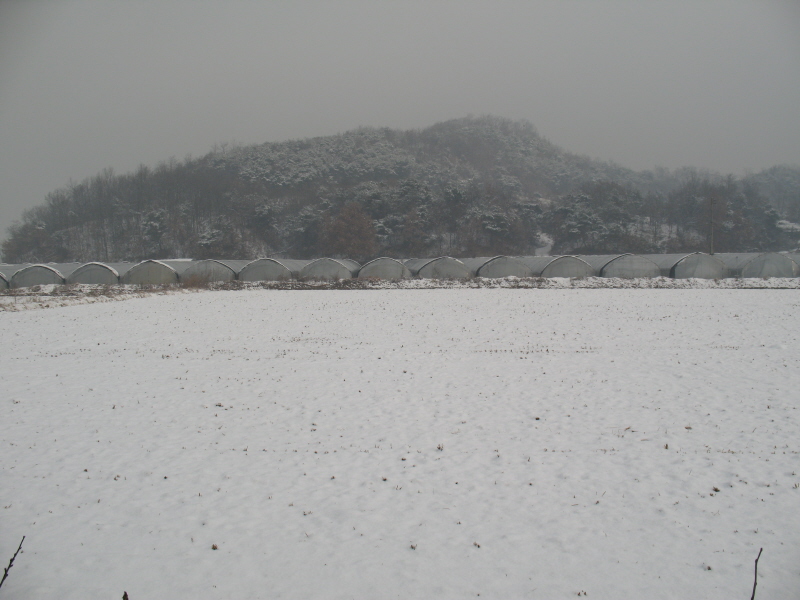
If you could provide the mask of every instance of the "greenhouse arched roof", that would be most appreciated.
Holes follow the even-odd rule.
[[[301,270],[311,261],[305,260],[265,258],[260,258],[249,262],[239,271],[238,276],[239,280],[255,282],[262,281],[280,281],[294,279],[299,279]]]
[[[67,276],[80,266],[80,263],[52,263],[50,264],[34,264],[23,267],[14,273],[10,281],[10,287],[17,288],[29,287],[37,285],[65,284]]]
[[[335,280],[356,278],[361,265],[357,262],[347,259],[320,258],[310,262],[301,269],[300,278],[304,279],[321,280]]]
[[[579,257],[566,255],[564,256],[525,256],[517,257],[518,260],[530,268],[534,277],[555,278],[553,277],[572,278],[583,278],[593,276],[595,272],[591,265]]]
[[[632,254],[619,254],[615,255],[586,255],[580,257],[594,268],[596,276],[611,278],[650,278],[659,277],[661,273],[658,265],[644,256]]]
[[[409,269],[414,276],[427,279],[462,279],[469,278],[471,275],[469,270],[461,260],[445,256],[444,257],[421,259],[408,259],[403,262]]]
[[[0,273],[9,283],[15,272],[27,266],[30,266],[31,263],[24,263],[14,264],[0,263]]]
[[[406,279],[412,276],[411,272],[401,261],[387,257],[380,257],[366,263],[358,270],[358,278],[375,278],[391,280],[402,279]]]
[[[679,279],[689,278],[718,279],[724,278],[726,274],[726,266],[722,261],[709,254],[696,252],[685,254],[649,254],[644,256],[657,264],[663,276]]]
[[[490,278],[496,278],[517,277],[521,278],[534,276],[531,269],[518,258],[504,255],[500,255],[491,257],[464,258],[460,259],[469,270],[471,275],[475,277]]]
[[[73,271],[66,279],[66,284],[101,284],[110,285],[119,283],[119,272],[110,265],[99,262],[90,262],[82,265]]]
[[[194,261],[178,276],[182,283],[196,284],[218,282],[226,282],[235,280],[237,276],[237,271],[234,266],[227,264],[227,261],[221,261],[213,259],[203,259],[205,260]]]
[[[800,277],[800,253],[793,253],[782,253],[794,263],[793,269],[795,277]]]
[[[726,275],[730,277],[753,278],[778,277],[795,277],[795,266],[789,257],[778,253],[720,253],[713,255],[723,262],[727,269]]]
[[[174,284],[178,283],[180,273],[187,269],[192,261],[163,260],[149,260],[145,260],[135,265],[121,276],[121,284],[155,285]]]

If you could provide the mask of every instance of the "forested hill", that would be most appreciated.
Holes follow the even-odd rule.
[[[741,180],[691,170],[638,172],[566,152],[539,135],[531,124],[495,117],[467,117],[412,131],[364,128],[333,136],[241,147],[223,146],[201,158],[167,162],[120,176],[107,170],[81,183],[49,193],[44,204],[26,213],[21,223],[12,225],[2,247],[6,262],[107,261],[175,257],[212,258],[251,258],[276,254],[302,257],[345,255],[362,260],[381,255],[395,256],[528,254],[552,240],[554,252],[651,252],[707,249],[713,222],[716,251],[772,250],[797,245],[797,233],[786,219],[797,221],[800,216],[800,169],[781,166]]]

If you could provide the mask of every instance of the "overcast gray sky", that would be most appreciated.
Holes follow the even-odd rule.
[[[794,0],[469,1],[332,1],[252,2],[184,0],[69,1],[0,0],[0,233],[27,208],[42,203],[48,192],[111,167],[119,174],[175,156],[204,155],[216,142],[256,143],[331,134],[362,125],[417,128],[469,114],[490,114],[531,121],[541,134],[570,151],[640,169],[691,165],[737,174],[782,163],[800,164],[800,3]]]

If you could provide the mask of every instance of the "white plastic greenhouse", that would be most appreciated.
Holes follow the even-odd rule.
[[[353,260],[344,259],[321,258],[312,261],[303,267],[300,273],[300,279],[323,280],[332,280],[349,279],[357,277],[361,265]]]
[[[66,279],[67,284],[94,284],[109,285],[118,284],[122,275],[135,265],[135,263],[111,263],[91,262],[82,265],[71,273]]]
[[[58,285],[66,283],[66,277],[79,267],[81,263],[51,263],[49,264],[34,264],[25,266],[14,273],[9,283],[11,288],[21,288],[39,285]]]
[[[0,289],[7,289],[11,287],[11,281],[14,273],[25,267],[29,266],[29,263],[13,264],[8,264],[4,263],[0,265]]]
[[[795,277],[800,277],[800,253],[782,253],[794,263],[793,270]]]
[[[485,259],[478,259],[484,262],[476,269],[476,275],[483,278],[528,277],[533,277],[533,272],[530,267],[520,260],[519,258],[507,256],[496,256],[496,257]],[[463,262],[474,267],[474,263],[468,262],[475,259],[468,259]]]
[[[580,258],[575,256],[522,256],[516,258],[521,262],[530,268],[534,277],[552,278],[556,277],[565,278],[582,278],[589,277],[594,275],[594,269],[586,262]]]
[[[579,257],[592,266],[596,276],[610,278],[652,278],[659,277],[661,272],[658,266],[654,262],[643,256],[632,254],[623,254],[621,255],[588,255]]]
[[[216,282],[226,282],[236,280],[239,272],[251,261],[247,261],[206,259],[206,260],[193,261],[180,275],[180,282],[190,284],[200,284]]]
[[[302,269],[311,261],[305,260],[261,258],[250,262],[241,269],[238,275],[238,279],[242,281],[258,282],[259,281],[282,281],[299,278]]]
[[[726,267],[724,263],[714,256],[697,252],[689,254],[649,254],[644,256],[658,265],[662,276],[678,279],[692,278],[713,279],[723,279],[726,274]]]
[[[79,284],[112,285],[116,283],[150,285],[205,283],[231,281],[280,281],[292,279],[327,280],[351,279],[357,277],[396,280],[414,277],[433,279],[500,278],[510,277],[577,278],[596,276],[612,278],[651,278],[655,277],[721,279],[727,277],[758,278],[781,277],[800,277],[800,253],[721,253],[713,255],[697,252],[686,254],[551,256],[501,256],[458,259],[450,257],[404,259],[400,260],[386,257],[377,258],[363,265],[348,259],[321,258],[312,261],[306,260],[263,258],[251,261],[237,260],[147,260],[137,263],[91,263],[0,264],[0,290],[40,285]]]
[[[471,277],[475,277],[479,276],[478,272],[487,262],[491,260],[491,257],[476,257],[472,258],[463,258],[457,259],[462,262],[469,272]]]
[[[785,255],[777,253],[719,253],[714,256],[723,262],[727,269],[726,277],[749,278],[782,277],[793,277],[795,272],[795,264]]]
[[[176,284],[179,282],[180,274],[187,269],[191,265],[192,261],[188,260],[146,260],[136,264],[120,277],[120,282],[124,284],[153,285]]]
[[[463,279],[471,277],[470,271],[462,261],[451,257],[440,257],[432,259],[406,259],[403,262],[413,275],[420,278],[431,279]]]
[[[395,259],[386,257],[381,257],[365,263],[358,272],[358,278],[376,278],[389,280],[406,279],[411,277],[411,271],[401,262]]]

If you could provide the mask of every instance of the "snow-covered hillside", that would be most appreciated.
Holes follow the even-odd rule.
[[[251,290],[154,295],[130,300],[0,314],[4,341],[0,355],[3,419],[0,425],[0,560],[4,566],[24,534],[28,537],[2,590],[3,597],[28,599],[145,598],[570,598],[746,598],[753,588],[753,560],[763,546],[756,598],[795,599],[800,589],[800,460],[798,299],[797,290],[645,289],[475,289],[291,291]]]

